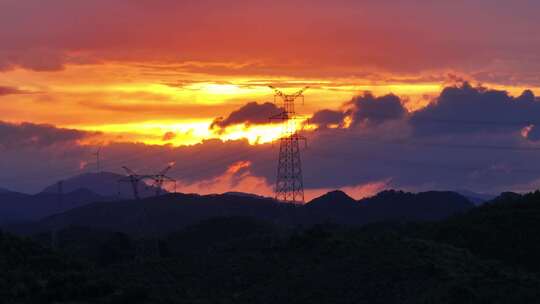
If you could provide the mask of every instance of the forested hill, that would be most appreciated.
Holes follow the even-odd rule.
[[[453,192],[438,192],[408,193],[400,191],[383,191],[375,196],[357,201],[340,191],[332,191],[301,206],[281,203],[269,198],[233,193],[210,195],[184,194],[170,194],[138,200],[110,201],[91,203],[48,217],[39,221],[11,228],[12,231],[31,234],[75,225],[134,234],[145,228],[148,233],[163,235],[214,217],[246,216],[279,224],[286,227],[305,227],[328,222],[346,225],[363,225],[375,222],[395,220],[403,221],[432,220],[439,220],[458,213],[464,212],[474,207],[464,196]],[[141,215],[144,215],[145,227],[141,226]]]
[[[126,234],[83,228],[72,228],[58,232],[58,248],[53,251],[46,249],[47,234],[36,236],[34,242],[3,234],[0,240],[0,259],[6,274],[0,291],[8,303],[224,303],[521,303],[535,303],[540,295],[538,233],[540,226],[540,193],[525,195],[507,195],[485,205],[437,222],[405,223],[401,221],[390,221],[359,227],[324,224],[305,229],[287,229],[279,224],[251,217],[225,217],[210,219],[187,227],[159,239],[159,256],[136,260],[136,242]]]

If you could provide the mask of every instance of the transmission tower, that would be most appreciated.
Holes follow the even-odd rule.
[[[275,192],[276,200],[289,203],[304,203],[304,197],[303,180],[299,142],[303,140],[306,144],[306,138],[298,134],[297,125],[298,118],[295,111],[295,101],[300,98],[304,99],[303,93],[309,87],[306,87],[295,93],[288,95],[271,86],[269,87],[275,91],[274,100],[275,103],[279,98],[283,101],[282,112],[270,118],[273,119],[283,121],[283,130],[280,139],[280,143]]]
[[[157,239],[153,232],[154,230],[147,211],[144,201],[140,201],[137,210],[136,218],[137,220],[136,226],[137,232],[137,238],[135,241],[135,258],[138,260],[143,260],[149,258],[154,258],[159,256],[159,244]],[[119,179],[119,182],[128,182],[131,184],[134,198],[138,201],[140,200],[139,190],[138,188],[140,183],[147,179],[154,179],[155,175],[141,175],[137,173],[125,166],[121,167],[126,171],[127,174],[126,178]]]
[[[167,165],[167,167],[157,174],[150,176],[150,177],[154,182],[152,186],[155,188],[155,195],[157,196],[161,195],[161,193],[163,189],[163,185],[165,181],[173,182],[174,184],[174,192],[176,192],[176,180],[166,175],[167,172],[174,166],[174,162],[172,162]]]
[[[102,148],[103,147],[99,146],[96,152],[92,153],[96,158],[96,171],[98,174],[101,170],[101,162],[100,164],[101,158],[100,159],[101,154],[101,150]]]
[[[149,177],[145,175],[140,175],[136,173],[132,170],[125,166],[121,167],[126,171],[127,175],[126,177],[119,180],[117,181],[120,182],[127,182],[131,184],[133,193],[133,197],[137,200],[141,199],[140,198],[138,186],[139,186],[140,182]]]

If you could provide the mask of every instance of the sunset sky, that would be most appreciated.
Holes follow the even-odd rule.
[[[270,142],[280,137],[280,126],[266,120],[279,109],[265,102],[275,101],[269,84],[291,93],[309,85],[304,104],[297,107],[299,113],[312,118],[305,131],[310,142],[305,154],[305,182],[308,196],[335,188],[347,189],[356,198],[389,187],[419,190],[428,188],[472,190],[482,192],[535,189],[540,176],[530,164],[538,161],[535,121],[540,121],[540,108],[534,95],[540,95],[540,22],[538,1],[471,0],[467,1],[245,1],[101,0],[83,1],[61,0],[0,0],[0,154],[0,187],[33,193],[63,177],[93,170],[93,151],[103,145],[104,170],[120,172],[120,165],[129,165],[140,171],[158,170],[172,160],[177,164],[172,173],[186,192],[222,192],[232,190],[271,195],[277,150]],[[422,169],[409,169],[416,162]]]

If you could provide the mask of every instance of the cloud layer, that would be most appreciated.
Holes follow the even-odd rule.
[[[355,97],[346,105],[353,107],[347,112],[351,117],[353,126],[364,123],[369,124],[379,124],[388,120],[392,120],[401,118],[408,112],[403,106],[399,97],[392,94],[380,97],[376,97],[369,93],[365,93],[364,95]]]
[[[480,132],[518,132],[526,126],[539,124],[540,104],[532,92],[527,90],[520,97],[513,97],[504,91],[493,90],[481,87],[475,88],[467,83],[460,87],[446,87],[434,103],[419,111],[414,113],[411,121],[417,135],[447,135]]]
[[[225,128],[232,125],[245,124],[245,125],[258,124],[267,124],[271,122],[271,117],[276,115],[280,113],[280,109],[273,103],[268,102],[260,104],[256,102],[250,102],[238,109],[230,113],[227,117],[223,118],[223,117],[215,119],[210,128]]]
[[[5,86],[0,86],[0,97],[6,95],[16,94],[20,94],[27,93],[26,91],[22,90],[19,89],[15,87]]]
[[[96,134],[77,130],[57,128],[51,125],[27,123],[15,124],[0,121],[0,148],[7,149],[16,149],[29,148],[36,149],[61,144],[70,144]]]
[[[445,88],[430,107],[416,112],[407,112],[402,105],[405,101],[391,95],[378,97],[366,93],[342,104],[342,110],[321,111],[313,117],[323,127],[304,133],[308,138],[309,148],[302,151],[306,191],[319,194],[322,189],[372,189],[367,185],[377,185],[376,189],[391,187],[410,190],[451,189],[467,189],[482,192],[496,192],[508,190],[531,190],[540,186],[540,154],[540,143],[535,118],[540,116],[539,100],[528,92],[514,98],[505,92],[465,84]],[[184,190],[191,191],[203,187],[205,192],[248,189],[259,189],[267,195],[274,182],[278,147],[272,144],[250,145],[244,140],[228,141],[208,140],[192,146],[152,146],[134,143],[112,143],[102,148],[103,167],[107,170],[120,172],[120,166],[126,165],[141,173],[157,172],[173,160],[177,163],[169,174],[178,179]],[[32,124],[14,125],[4,123],[1,127],[0,145],[12,147],[4,152],[0,174],[0,184],[8,188],[36,190],[54,181],[92,168],[94,146],[80,146],[76,141],[89,135],[82,132]],[[256,123],[254,116],[234,114],[229,122]],[[251,104],[240,109],[235,113],[250,113],[246,108],[260,108],[261,104]],[[347,119],[353,122],[337,128],[328,126]],[[27,150],[29,146],[42,148]],[[31,175],[31,179],[22,178]]]
[[[357,71],[386,71],[402,73],[452,69],[473,74],[480,80],[510,83],[538,83],[538,55],[536,51],[540,45],[540,40],[530,31],[540,25],[535,13],[540,7],[538,3],[530,1],[515,1],[510,4],[484,0],[420,3],[408,0],[390,5],[372,0],[359,2],[343,1],[290,1],[256,2],[243,0],[225,3],[217,0],[199,2],[162,0],[156,1],[115,1],[97,0],[86,2],[63,0],[54,1],[45,6],[38,0],[7,0],[0,2],[0,17],[4,25],[0,30],[0,40],[3,46],[0,56],[0,71],[20,67],[37,71],[61,70],[66,64],[84,64],[111,61],[183,64],[186,70],[211,74],[273,75],[345,77],[361,74]],[[293,47],[284,47],[285,42],[291,42]],[[280,22],[270,22],[278,18]]]

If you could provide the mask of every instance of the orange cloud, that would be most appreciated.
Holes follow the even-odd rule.
[[[370,91],[377,96],[392,93],[402,98],[406,110],[416,111],[428,105],[446,83],[464,79],[481,82],[494,88],[505,89],[517,96],[526,86],[539,94],[538,53],[539,42],[530,38],[530,28],[538,28],[538,17],[531,14],[539,4],[512,3],[512,15],[507,6],[483,1],[471,3],[445,2],[423,5],[406,1],[390,5],[376,2],[273,1],[272,5],[244,0],[230,2],[214,1],[193,2],[164,0],[147,3],[143,1],[80,1],[58,0],[45,6],[36,1],[9,1],[0,5],[0,18],[6,23],[0,29],[0,40],[5,47],[0,51],[0,112],[3,120],[14,122],[28,121],[87,130],[107,130],[106,139],[160,144],[193,144],[209,138],[233,139],[246,138],[252,143],[269,142],[277,137],[270,126],[248,127],[249,120],[223,124],[223,128],[232,127],[221,136],[196,128],[187,129],[176,126],[207,122],[233,112],[248,101],[266,102],[272,100],[272,93],[266,86],[272,84],[291,91],[309,84],[305,106],[298,111],[308,116],[322,109],[338,110],[343,102],[364,91]],[[173,139],[164,141],[162,136],[169,131],[178,135]],[[150,132],[149,124],[162,124]],[[35,94],[13,94],[21,92],[35,92]]]
[[[239,161],[229,166],[225,173],[217,177],[211,179],[188,184],[179,183],[177,187],[178,191],[186,193],[199,193],[203,194],[220,193],[233,191],[249,193],[253,193],[265,196],[273,196],[273,188],[267,184],[265,178],[253,176],[250,171],[251,162],[247,161]]]
[[[261,177],[253,176],[250,170],[251,165],[251,161],[240,161],[229,166],[225,173],[220,176],[208,180],[187,184],[177,184],[177,190],[186,193],[197,193],[206,194],[230,192],[241,192],[257,194],[262,196],[273,197],[274,193],[273,186],[269,184],[265,179]],[[383,190],[388,188],[390,180],[384,180],[384,181],[362,184],[355,186],[342,187],[340,190],[345,192],[355,199],[359,199],[372,196]],[[305,189],[305,195],[306,202],[335,189],[327,188],[320,188],[316,189]]]
[[[0,40],[5,47],[0,54],[0,69],[6,70],[19,67],[40,71],[59,70],[73,64],[81,65],[108,62],[137,62],[146,66],[170,64],[196,74],[237,76],[242,75],[260,76],[265,75],[305,78],[338,77],[361,77],[370,72],[387,72],[400,75],[454,69],[505,82],[539,80],[532,74],[537,68],[529,63],[538,61],[534,50],[538,48],[538,41],[530,38],[530,28],[538,28],[538,18],[533,14],[540,6],[530,0],[508,5],[486,1],[439,3],[420,5],[412,0],[390,5],[374,1],[361,2],[343,1],[333,2],[300,0],[295,2],[275,1],[271,4],[242,0],[232,2],[206,1],[200,3],[164,0],[148,3],[144,1],[126,2],[98,0],[83,3],[66,0],[57,0],[45,7],[38,1],[9,1],[0,7],[0,16],[5,23],[0,32]],[[511,7],[513,14],[506,13]]]

